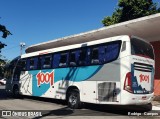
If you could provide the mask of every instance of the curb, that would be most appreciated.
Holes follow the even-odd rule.
[[[158,106],[152,106],[152,110],[155,110],[160,111],[160,105],[156,105]]]

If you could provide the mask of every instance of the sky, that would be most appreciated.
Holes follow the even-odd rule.
[[[103,18],[107,16],[111,16],[113,12],[117,6],[119,0],[0,0],[0,24],[5,25],[8,30],[13,34],[4,39],[0,37],[0,41],[8,45],[3,49],[1,53],[6,59],[11,60],[16,57],[20,55],[20,43],[23,42],[26,44],[26,48],[31,45],[52,40],[63,37],[81,33],[84,32],[97,29],[103,27],[103,25],[101,22]],[[160,0],[154,0],[154,2],[160,2]],[[0,36],[3,36],[1,31]],[[25,54],[25,48],[23,52]]]

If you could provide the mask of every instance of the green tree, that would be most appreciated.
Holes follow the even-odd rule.
[[[1,54],[0,53],[0,73],[0,77],[3,77],[4,71],[4,65],[6,64],[6,60],[3,58]],[[9,35],[13,35],[10,33],[11,32],[7,30],[6,27],[0,24],[0,32],[2,32],[3,33],[2,38],[5,38]],[[6,46],[8,46],[0,41],[0,52],[1,53],[1,49],[5,47]]]
[[[0,59],[0,78],[4,76],[4,67],[7,62],[5,59]],[[3,57],[1,55],[0,53],[0,57]]]
[[[0,24],[0,32],[2,32],[3,33],[2,38],[5,38],[9,35],[13,35],[10,33],[11,32],[7,30],[5,26]],[[5,47],[6,45],[7,47],[7,45],[1,42],[0,43],[0,51],[1,53],[1,49]]]
[[[119,8],[116,8],[112,15],[113,16],[108,16],[103,19],[102,22],[104,26],[107,26],[122,22],[134,19],[141,17],[147,16],[153,14],[160,13],[160,8],[157,7],[157,3],[155,3],[151,0],[119,0],[118,7]]]

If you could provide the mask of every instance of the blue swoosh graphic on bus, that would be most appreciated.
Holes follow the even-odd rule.
[[[102,67],[103,66],[86,66],[84,67],[80,67],[64,68],[60,69],[60,68],[55,70],[55,82],[59,81],[60,80],[68,80],[72,81],[77,82],[89,79],[90,78],[98,72]]]
[[[86,80],[90,78],[96,74],[103,66],[104,65],[98,65],[100,66],[94,65],[96,66],[91,66],[77,67],[61,68],[53,69],[39,70],[29,71],[29,74],[33,75],[32,76],[32,95],[35,96],[42,96],[50,87],[50,83],[46,84],[47,83],[41,84],[39,87],[38,84],[37,77],[36,77],[39,72],[41,72],[45,73],[54,71],[54,83],[55,83],[61,80],[69,80],[74,82],[78,82]]]
[[[40,71],[41,70],[36,70],[34,71],[29,71],[29,74],[32,74],[32,95],[35,96],[41,96],[42,95],[49,89],[50,85],[51,84],[41,84],[39,88],[37,84],[38,82],[36,76]],[[51,69],[51,71],[52,71],[52,70]]]

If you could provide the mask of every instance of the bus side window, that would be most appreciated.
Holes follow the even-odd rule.
[[[99,64],[99,48],[97,47],[93,48],[92,47],[91,54],[91,64]]]
[[[13,71],[13,67],[14,68],[12,64],[9,64],[9,65],[5,67],[5,71],[4,76],[5,78],[10,79],[12,78]]]
[[[59,67],[60,57],[61,56],[60,53],[57,53],[53,55],[53,68],[55,68]]]
[[[86,49],[82,49],[81,51],[80,49],[79,56],[79,65],[85,65],[86,63],[86,57],[87,53]]]
[[[35,69],[35,65],[34,67],[35,62],[34,58],[31,58],[29,64],[29,68],[30,70]]]
[[[105,46],[101,45],[103,46],[99,46],[99,64],[104,64],[105,62]]]
[[[120,43],[110,43],[112,44],[108,44],[105,48],[105,54],[106,52],[105,57],[105,62],[108,62],[116,60],[118,57],[120,49]]]
[[[25,68],[26,66],[26,62],[25,64],[26,60],[18,60],[15,66],[13,76],[13,81],[18,81],[20,79],[20,75],[22,70],[25,70],[24,66]]]
[[[46,55],[48,56],[44,56],[43,68],[46,69],[47,68],[51,68],[51,63],[52,59],[51,55]]]
[[[36,62],[37,66],[36,64],[36,69],[39,69],[40,70],[42,66],[42,56],[41,56],[39,57],[38,57]]]
[[[77,61],[76,60],[76,51],[71,51],[73,52],[70,52],[69,62],[69,66],[76,66]]]
[[[59,67],[66,67],[68,63],[68,54],[70,53],[61,53],[60,62],[59,63]]]
[[[79,60],[78,64],[82,66],[85,65],[83,66],[88,65],[90,64],[90,49],[88,48],[82,48],[81,50],[80,48],[79,55]]]
[[[21,68],[24,72],[27,68],[27,63],[26,59],[23,59],[19,62],[21,62],[20,64],[21,66]]]
[[[126,41],[123,41],[121,52],[125,51],[126,49]]]

